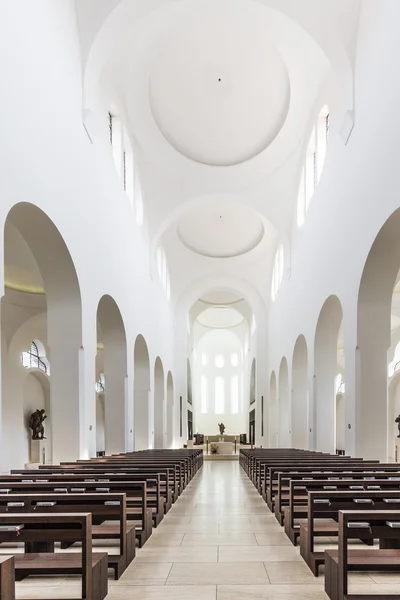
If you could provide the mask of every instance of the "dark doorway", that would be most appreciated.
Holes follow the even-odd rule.
[[[192,411],[188,410],[188,440],[192,440],[193,438],[193,415]]]
[[[255,409],[253,409],[249,414],[249,443],[254,445],[255,443]]]

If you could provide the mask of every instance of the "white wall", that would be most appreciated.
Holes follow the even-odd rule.
[[[52,0],[40,0],[34,3],[23,2],[23,19],[19,3],[5,2],[0,5],[0,53],[3,58],[2,67],[0,165],[1,185],[0,208],[0,231],[3,232],[7,213],[13,205],[23,201],[37,205],[52,219],[66,243],[77,271],[82,300],[82,338],[80,356],[81,395],[79,421],[80,457],[94,455],[96,448],[96,414],[93,384],[95,372],[96,338],[96,311],[99,300],[105,292],[114,298],[121,312],[126,332],[128,389],[125,408],[124,445],[127,450],[133,447],[132,423],[133,419],[133,346],[136,335],[142,332],[148,344],[152,365],[156,356],[160,355],[165,369],[174,371],[171,307],[157,281],[152,281],[149,272],[149,251],[146,229],[137,227],[131,205],[124,193],[116,175],[106,134],[91,144],[82,124],[82,74],[74,4],[72,0],[66,0],[56,5]],[[11,454],[13,446],[4,431],[4,446],[1,455],[5,465],[22,466],[22,457]],[[3,243],[0,239],[0,283],[3,278]]]
[[[313,198],[303,228],[297,229],[294,211],[291,250],[291,267],[270,311],[269,320],[269,368],[278,372],[281,359],[284,355],[290,361],[297,336],[304,333],[309,350],[309,392],[313,396],[314,335],[321,307],[331,294],[336,294],[342,303],[344,318],[343,326],[346,369],[346,424],[346,451],[358,455],[362,450],[364,437],[375,431],[375,437],[385,439],[387,434],[384,425],[377,430],[373,411],[369,410],[366,397],[360,398],[358,394],[356,349],[357,345],[357,301],[359,284],[368,253],[379,230],[389,216],[399,205],[399,186],[395,159],[400,118],[397,109],[400,98],[400,89],[394,76],[399,68],[399,44],[397,23],[400,17],[400,4],[394,0],[386,0],[378,4],[370,0],[365,0],[362,4],[355,65],[356,121],[353,133],[347,145],[343,144],[339,134],[341,122],[334,117],[341,114],[337,109],[340,104],[340,89],[336,98],[327,98],[332,116],[332,130],[324,172]],[[386,414],[386,397],[374,399],[381,414]],[[361,424],[360,415],[365,417]],[[387,458],[383,455],[375,458]]]

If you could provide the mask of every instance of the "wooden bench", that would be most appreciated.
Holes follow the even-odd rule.
[[[86,494],[87,493],[121,493],[126,494],[127,510],[131,504],[131,509],[130,514],[127,514],[127,519],[130,524],[135,526],[135,535],[140,548],[152,534],[152,514],[151,509],[147,507],[147,489],[146,482],[116,481],[87,481],[82,484],[76,481],[50,481],[46,480],[32,481],[18,481],[13,480],[13,476],[9,476],[9,480],[1,482],[0,493],[4,493],[7,489],[9,494],[24,493],[44,494],[53,493],[63,493],[67,494],[76,493]],[[96,517],[96,525],[102,524],[100,518]]]
[[[393,510],[399,509],[400,497],[400,490],[382,490],[378,491],[372,490],[361,491],[353,490],[336,491],[309,491],[308,496],[308,513],[307,522],[300,524],[300,553],[314,575],[317,576],[319,567],[324,564],[324,552],[315,551],[315,546],[314,542],[316,537],[338,537],[338,526],[339,512],[343,510],[356,510],[360,513],[366,511],[370,512],[372,507],[377,511],[386,509]],[[353,539],[359,539],[368,544],[374,543],[370,535],[364,536],[355,535]],[[332,519],[331,523],[325,519]]]
[[[381,472],[377,474],[366,473],[362,471],[352,471],[346,470],[346,472],[322,473],[307,475],[291,472],[278,474],[278,485],[274,503],[275,517],[281,525],[284,525],[288,512],[287,508],[291,503],[298,504],[307,504],[307,489],[322,489],[320,486],[330,485],[331,480],[336,485],[340,487],[347,485],[346,482],[362,485],[366,477],[371,478],[377,478],[381,481],[386,481],[392,484],[392,489],[395,489],[400,483],[400,473],[386,472]],[[296,487],[295,494],[291,489],[292,481]]]
[[[22,542],[26,543],[57,542],[63,541],[72,542],[79,541],[82,545],[81,552],[66,553],[62,552],[52,554],[46,553],[14,554],[15,568],[15,577],[18,582],[30,575],[61,575],[77,574],[81,575],[81,598],[87,600],[104,600],[108,593],[108,576],[107,553],[92,553],[92,525],[91,514],[69,513],[62,513],[55,515],[36,513],[0,514],[0,542]],[[10,554],[9,547],[6,554]]]
[[[340,511],[338,528],[339,540],[339,550],[325,550],[325,591],[331,600],[338,600],[379,598],[381,600],[387,600],[399,597],[399,594],[391,595],[380,595],[365,594],[357,596],[348,594],[348,571],[362,571],[400,572],[400,550],[375,549],[361,550],[348,549],[348,540],[360,536],[368,536],[371,540],[378,539],[384,539],[400,541],[400,528],[387,526],[387,522],[395,522],[400,523],[400,511],[389,510],[381,511],[370,511],[347,510]],[[363,527],[354,527],[358,523],[362,523]]]
[[[2,555],[0,558],[0,600],[15,600],[15,561],[13,556]]]
[[[115,579],[119,579],[122,574],[135,557],[135,527],[127,524],[126,503],[126,494],[102,494],[0,494],[0,513],[7,513],[7,514],[39,511],[44,514],[83,512],[88,512],[92,514],[92,539],[105,540],[119,540],[119,554],[108,554],[108,567],[113,569]],[[42,543],[25,543],[25,553],[35,553],[54,552],[54,541]],[[93,525],[96,518],[109,521],[118,520],[118,525]],[[65,549],[72,544],[63,542],[61,547]]]
[[[343,479],[321,478],[317,479],[311,478],[293,479],[290,481],[289,494],[289,505],[284,507],[284,531],[294,545],[297,545],[297,541],[300,536],[300,525],[298,521],[301,519],[307,519],[308,513],[308,492],[313,491],[329,491],[329,489],[333,489],[337,491],[354,491],[372,490],[378,486],[383,490],[400,490],[400,479],[394,481],[388,476],[383,479],[366,479],[364,473],[355,473],[352,479]],[[384,473],[379,475],[384,478]]]

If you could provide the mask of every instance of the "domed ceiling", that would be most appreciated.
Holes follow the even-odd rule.
[[[290,85],[286,67],[278,51],[269,41],[264,29],[235,12],[226,14],[202,17],[195,24],[176,35],[165,45],[156,62],[150,79],[150,99],[153,115],[162,133],[172,146],[182,154],[195,161],[209,165],[222,166],[234,165],[250,159],[268,147],[282,127],[288,110]]]
[[[197,318],[198,323],[203,326],[209,328],[231,328],[239,325],[245,320],[242,314],[232,308],[220,306],[216,306],[206,310],[200,314]]]
[[[215,199],[215,200],[189,212],[180,218],[177,228],[178,237],[187,248],[203,256],[214,258],[229,258],[242,255],[256,248],[263,239],[265,231],[262,219],[256,212],[245,206],[224,200]]]

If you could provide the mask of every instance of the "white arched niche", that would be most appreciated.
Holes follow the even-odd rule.
[[[223,422],[229,435],[238,435],[246,431],[248,427],[248,418],[249,400],[244,398],[244,378],[246,372],[243,357],[243,345],[239,336],[227,329],[213,329],[203,335],[197,344],[193,375],[194,391],[194,407],[196,427],[199,433],[207,435],[213,435],[218,433],[218,423]]]

